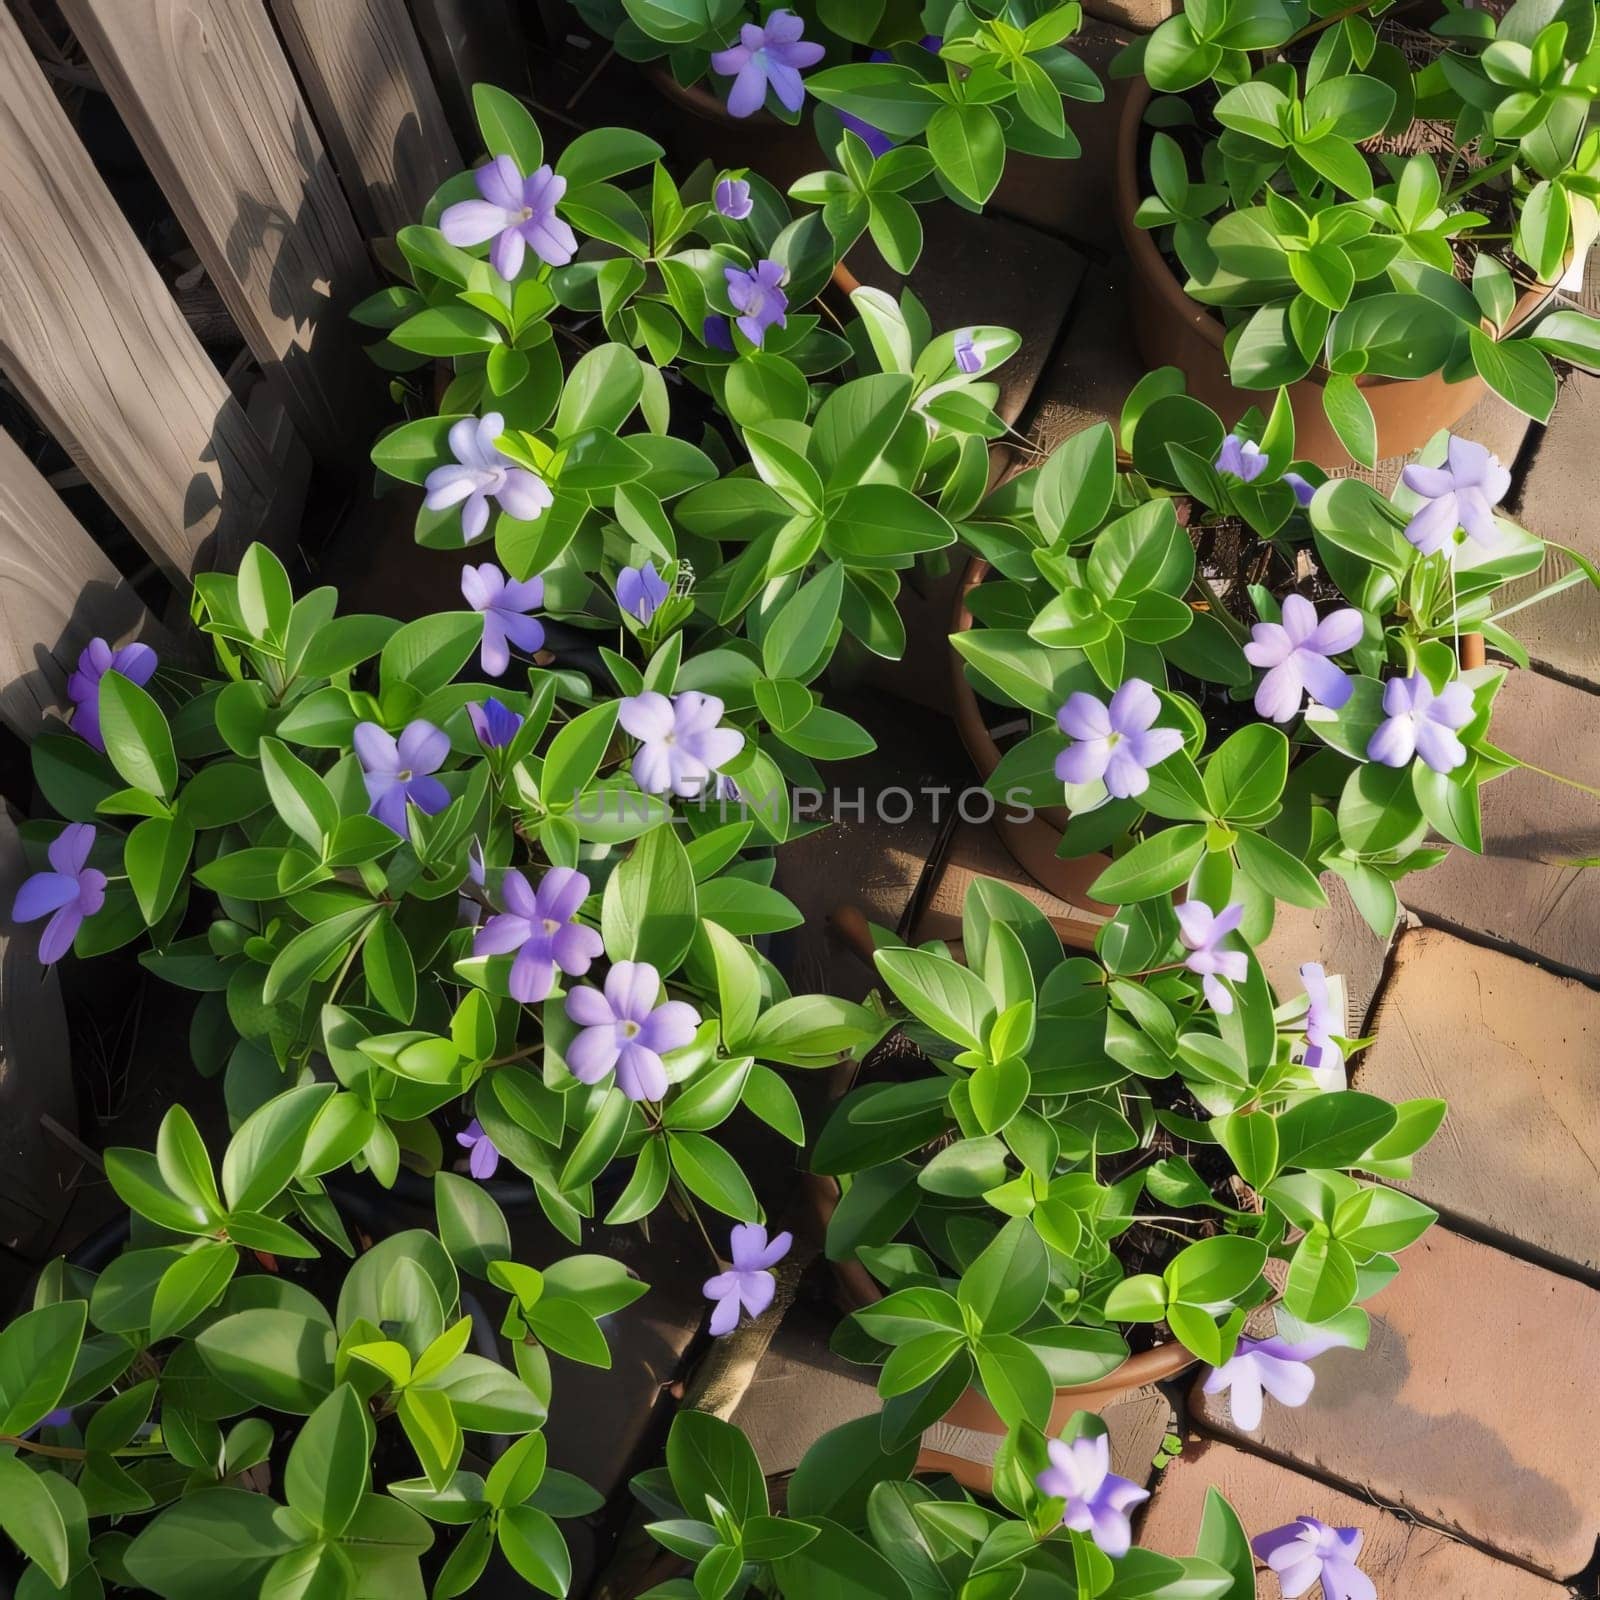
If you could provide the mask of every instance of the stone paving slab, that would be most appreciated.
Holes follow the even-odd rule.
[[[1424,918],[1533,955],[1581,976],[1600,977],[1600,882],[1591,871],[1562,863],[1600,855],[1600,799],[1529,772],[1514,771],[1493,782],[1483,793],[1485,856],[1456,849],[1441,866],[1409,877],[1399,886],[1405,904]],[[1498,747],[1589,785],[1600,785],[1600,697],[1535,672],[1512,672],[1497,701],[1490,737]]]
[[[1251,1538],[1310,1514],[1335,1527],[1357,1527],[1365,1535],[1359,1563],[1385,1600],[1560,1600],[1571,1591],[1416,1523],[1245,1451],[1208,1441],[1190,1441],[1181,1456],[1163,1471],[1144,1519],[1140,1543],[1168,1555],[1193,1554],[1208,1491],[1214,1487],[1230,1501]],[[1268,1568],[1258,1569],[1258,1600],[1280,1600],[1282,1590]]]
[[[1591,1465],[1594,1397],[1600,1390],[1600,1292],[1438,1227],[1402,1254],[1402,1273],[1372,1303],[1372,1338],[1365,1353],[1334,1349],[1316,1360],[1317,1388],[1300,1410],[1268,1403],[1259,1433],[1241,1436],[1227,1415],[1227,1396],[1205,1397],[1197,1384],[1191,1396],[1192,1411],[1204,1427],[1334,1482],[1363,1488],[1377,1499],[1560,1580],[1584,1570],[1595,1553],[1600,1514]]]
[[[1600,1173],[1600,1096],[1595,1092],[1600,1055],[1600,994],[1582,984],[1554,975],[1509,955],[1470,945],[1442,931],[1421,928],[1403,936],[1373,1022],[1377,1041],[1358,1065],[1355,1087],[1393,1101],[1422,1096],[1446,1098],[1452,1107],[1441,1135],[1417,1157],[1414,1180],[1400,1186],[1473,1226],[1544,1252],[1592,1275],[1600,1270],[1600,1234],[1594,1188]]]

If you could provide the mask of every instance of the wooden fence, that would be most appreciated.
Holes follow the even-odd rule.
[[[345,312],[379,283],[372,245],[415,217],[438,184],[462,165],[450,118],[460,128],[468,78],[481,75],[519,89],[508,31],[517,21],[516,0],[214,0],[55,0],[100,89],[108,94],[254,358],[254,386],[242,399],[202,347],[107,186],[35,55],[40,23],[28,0],[0,0],[0,371],[180,596],[194,571],[234,565],[251,539],[295,548],[310,468],[350,480],[384,419],[384,377],[362,353]],[[0,724],[27,740],[40,730],[87,640],[167,637],[131,585],[15,442],[0,430]],[[0,1245],[29,1258],[55,1233],[77,1163],[67,1142],[40,1130],[45,1115],[71,1136],[75,1114],[57,981],[36,965],[37,930],[0,925]],[[23,869],[14,824],[0,807],[0,915],[6,915]]]

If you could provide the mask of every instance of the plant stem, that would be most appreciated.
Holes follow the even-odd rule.
[[[1204,596],[1210,608],[1209,614],[1215,617],[1235,641],[1242,644],[1249,638],[1244,627],[1227,609],[1206,577],[1197,572],[1193,578],[1194,585]]]
[[[1357,0],[1357,3],[1349,5],[1331,15],[1312,23],[1293,35],[1279,48],[1285,50],[1303,39],[1314,35],[1337,23],[1341,22],[1348,17],[1370,9],[1370,0]]]
[[[1520,766],[1526,770],[1556,782],[1573,788],[1600,799],[1600,787],[1596,787],[1537,766],[1521,758],[1514,757]]]
[[[713,1243],[695,1204],[694,1199],[675,1172],[671,1176],[673,1190],[695,1223],[714,1262],[720,1263],[722,1258]]]

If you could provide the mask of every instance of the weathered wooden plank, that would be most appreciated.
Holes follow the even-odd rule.
[[[433,191],[461,167],[459,154],[414,27],[401,0],[270,0],[271,8],[360,225],[369,236],[390,235],[417,219]]]
[[[363,461],[381,419],[382,375],[362,356],[345,313],[375,286],[374,275],[352,213],[261,0],[65,0],[62,9],[258,360],[283,399],[296,428],[319,456],[335,466]]]
[[[81,650],[96,635],[116,645],[138,637],[161,649],[166,636],[132,588],[6,432],[0,430],[0,721],[27,740],[40,731],[48,708],[65,706],[65,685]]]
[[[272,515],[274,486],[271,464],[254,430],[187,325],[72,129],[7,9],[0,5],[0,367],[141,543],[180,586],[193,570],[231,564]]]
[[[463,148],[475,155],[481,147],[471,103],[471,88],[477,82],[487,82],[517,94],[532,95],[528,37],[524,29],[526,0],[408,0],[451,124]]]

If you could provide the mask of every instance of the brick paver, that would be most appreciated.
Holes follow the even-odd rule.
[[[1393,1101],[1422,1096],[1446,1098],[1451,1107],[1444,1131],[1417,1157],[1414,1181],[1403,1186],[1456,1217],[1593,1272],[1600,1261],[1595,1185],[1600,1173],[1600,1097],[1595,1094],[1595,1063],[1600,1060],[1600,994],[1582,984],[1546,972],[1517,958],[1476,947],[1438,930],[1416,930],[1403,937],[1373,1024],[1377,1040],[1356,1071],[1356,1087]]]
[[[1240,1436],[1227,1415],[1227,1396],[1204,1397],[1197,1384],[1190,1400],[1204,1426],[1340,1484],[1362,1487],[1382,1502],[1449,1529],[1551,1577],[1566,1578],[1585,1569],[1595,1551],[1600,1515],[1591,1468],[1593,1397],[1600,1388],[1600,1292],[1437,1227],[1403,1254],[1401,1274],[1372,1303],[1372,1338],[1365,1353],[1335,1349],[1316,1360],[1317,1386],[1306,1406],[1295,1410],[1269,1402],[1256,1436]]]
[[[1543,1578],[1498,1561],[1431,1528],[1425,1527],[1264,1459],[1218,1443],[1193,1440],[1161,1476],[1144,1520],[1141,1543],[1168,1555],[1193,1553],[1208,1490],[1215,1488],[1227,1498],[1252,1537],[1310,1514],[1335,1527],[1358,1527],[1364,1536],[1359,1565],[1374,1581],[1383,1600],[1562,1600],[1568,1590]],[[1277,1581],[1264,1566],[1258,1573],[1259,1600],[1281,1600]]]

